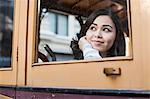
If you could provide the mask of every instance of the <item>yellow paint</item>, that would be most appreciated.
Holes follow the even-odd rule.
[[[148,69],[149,71],[150,62],[147,60],[150,60],[150,53],[148,45],[148,42],[150,42],[150,36],[146,36],[150,34],[150,24],[149,17],[143,17],[145,16],[149,16],[150,14],[145,11],[147,10],[141,10],[143,6],[144,8],[144,3],[141,4],[140,0],[130,0],[131,7],[130,12],[131,10],[131,20],[132,36],[131,41],[133,42],[129,45],[133,47],[129,49],[134,51],[130,54],[134,56],[130,59],[126,58],[122,59],[123,58],[117,58],[120,60],[116,61],[97,61],[93,62],[81,61],[77,61],[79,62],[73,61],[68,63],[62,62],[51,63],[41,64],[33,64],[33,61],[31,61],[33,58],[32,53],[33,55],[33,51],[32,49],[35,44],[33,44],[34,42],[32,38],[36,35],[34,34],[35,28],[35,26],[31,24],[35,24],[35,11],[34,6],[36,6],[32,0],[30,3],[30,7],[33,9],[30,9],[30,13],[34,14],[29,21],[31,26],[33,26],[29,28],[30,33],[29,38],[30,38],[28,42],[30,42],[28,46],[28,64],[27,85],[29,86],[33,86],[52,87],[75,88],[108,89],[137,89],[146,90],[150,89],[150,79]],[[108,77],[104,75],[103,71],[104,67],[120,67],[122,71],[122,72],[121,76],[112,77]],[[149,0],[146,1],[150,4]],[[143,27],[147,27],[146,29]]]

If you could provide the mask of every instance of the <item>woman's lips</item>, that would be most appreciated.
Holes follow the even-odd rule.
[[[99,47],[104,45],[104,42],[100,41],[93,41],[93,45],[96,47]]]
[[[100,44],[103,44],[104,42],[100,40],[92,40],[92,42]]]

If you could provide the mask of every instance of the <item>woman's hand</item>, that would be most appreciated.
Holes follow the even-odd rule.
[[[91,44],[87,41],[86,37],[84,36],[85,37],[81,37],[78,43],[80,49],[82,50],[84,59],[97,59],[102,58],[99,53],[99,51],[93,48]]]
[[[86,36],[82,36],[84,37],[81,37],[78,43],[80,49],[83,51],[83,48],[85,44],[91,44],[86,40]]]

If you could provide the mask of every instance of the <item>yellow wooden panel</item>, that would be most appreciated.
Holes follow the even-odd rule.
[[[32,39],[35,37],[36,11],[36,0],[31,0],[30,3],[29,8],[29,13],[32,13],[32,15],[29,19],[29,26],[28,30],[30,34],[28,34],[28,38],[27,63],[27,85],[30,86],[46,87],[77,88],[86,88],[97,89],[95,88],[101,89],[105,88],[106,89],[131,89],[150,90],[150,76],[149,78],[150,72],[149,73],[150,67],[150,61],[149,63],[150,57],[150,46],[148,46],[148,42],[150,42],[150,27],[150,22],[149,18],[150,14],[148,9],[144,11],[144,6],[147,4],[149,7],[150,1],[148,0],[130,0],[131,6],[131,19],[132,37],[132,41],[133,59],[115,60],[116,59],[109,61],[95,61],[91,62],[85,61],[81,61],[75,62],[77,61],[58,63],[60,62],[53,63],[37,64],[33,64],[33,55],[34,51],[33,48],[35,45],[35,39]],[[108,77],[103,73],[103,69],[107,67],[120,67],[122,71],[122,72],[121,76],[112,77]],[[141,2],[147,2],[146,4]],[[124,58],[119,58],[122,59]]]
[[[143,75],[143,83],[145,86],[145,87],[150,89],[150,43],[149,45],[150,39],[150,18],[149,20],[150,14],[150,1],[148,0],[140,0],[140,5],[141,7],[140,11],[140,15],[142,20],[141,24],[139,28],[141,28],[140,34],[139,34],[141,38],[138,39],[141,39],[142,45],[139,45],[139,47],[142,47],[142,53],[141,51],[142,55],[139,57],[142,57],[141,63],[142,61],[143,65],[142,63],[141,68]]]
[[[5,68],[0,69],[0,84],[5,85],[16,85],[18,83],[20,85],[24,85],[25,83],[25,75],[26,59],[26,44],[27,36],[26,38],[27,32],[27,22],[28,16],[27,18],[28,4],[28,0],[15,0],[14,5],[14,26],[13,37],[12,60],[12,67],[7,69]],[[18,57],[17,54],[17,49],[18,51]],[[18,58],[18,63],[17,60],[17,56]]]
[[[19,24],[18,22],[19,26],[19,33],[18,37],[19,35],[18,46],[18,73],[17,77],[18,81],[17,79],[17,84],[22,85],[26,84],[25,83],[25,73],[26,71],[25,72],[26,64],[26,60],[27,62],[26,57],[26,53],[27,55],[26,51],[27,45],[26,47],[27,37],[28,32],[27,30],[28,24],[27,24],[29,15],[28,10],[28,4],[29,4],[28,0],[20,0],[20,9],[19,20]]]
[[[16,85],[17,69],[17,53],[18,39],[18,35],[19,23],[18,25],[19,21],[19,15],[20,3],[19,1],[21,0],[14,0],[14,17],[13,32],[13,42],[12,46],[13,44],[12,53],[12,64],[11,68],[5,69],[7,68],[1,68],[0,71],[0,84],[15,85]]]
[[[130,75],[128,75],[132,73],[132,68],[127,68],[129,67],[125,64],[128,64],[128,61],[124,62],[111,61],[107,62],[100,62],[82,63],[73,64],[75,63],[66,64],[52,65],[37,66],[33,67],[32,76],[35,78],[33,79],[32,80],[32,85],[35,86],[42,86],[61,87],[65,87],[69,88],[73,87],[78,88],[104,88],[111,89],[109,88],[118,89],[130,89],[133,82],[132,83],[132,79],[133,77],[135,82],[136,81],[135,85],[139,85],[140,79],[138,78],[134,78],[137,76],[133,74],[132,76]],[[122,72],[121,76],[117,76],[109,77],[107,76],[103,73],[104,67],[120,67],[122,71]],[[136,86],[137,89],[143,86]]]

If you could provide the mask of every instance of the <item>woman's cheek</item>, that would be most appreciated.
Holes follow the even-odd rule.
[[[92,35],[88,34],[86,35],[86,39],[89,43],[91,41]]]
[[[107,40],[108,48],[111,48],[114,42],[115,38],[115,37],[111,36],[113,37],[109,38],[105,39],[106,42]]]

